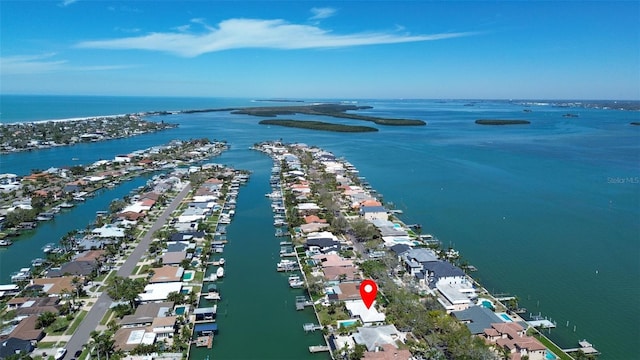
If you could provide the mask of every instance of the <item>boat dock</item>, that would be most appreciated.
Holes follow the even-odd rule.
[[[313,302],[310,300],[309,300],[304,296],[297,296],[295,306],[296,304],[296,310],[304,310],[305,307],[309,306],[313,306]]]
[[[329,346],[326,346],[319,345],[315,346],[309,346],[309,352],[313,353],[330,351],[330,350]]]
[[[305,323],[303,326],[303,328],[305,332],[309,332],[318,330],[322,330],[323,326],[321,325],[316,324],[312,323]]]
[[[203,336],[197,337],[195,343],[196,347],[205,347],[205,346],[209,349],[213,348],[212,347],[213,341],[213,335],[208,335],[210,336]]]
[[[569,353],[574,352],[581,351],[586,355],[600,355],[600,352],[594,348],[592,344],[590,343],[585,339],[582,340],[578,342],[580,347],[576,348],[562,349],[565,353]]]

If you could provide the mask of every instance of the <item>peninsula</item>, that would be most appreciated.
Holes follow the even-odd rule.
[[[258,123],[262,125],[271,125],[318,130],[338,132],[376,132],[378,129],[366,126],[356,126],[330,123],[318,121],[305,121],[286,119],[274,119],[272,120],[263,120]]]
[[[29,151],[54,147],[71,145],[84,142],[93,142],[127,137],[174,128],[179,125],[162,122],[155,122],[143,120],[140,115],[128,114],[120,115],[73,119],[6,124],[0,125],[0,153],[10,153],[22,151]]]

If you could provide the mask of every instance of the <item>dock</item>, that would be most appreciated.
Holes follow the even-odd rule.
[[[600,355],[600,352],[594,348],[592,344],[590,343],[585,339],[578,342],[580,347],[576,348],[562,349],[565,353],[569,353],[574,352],[581,351],[586,355]]]
[[[305,323],[303,326],[304,331],[306,332],[310,332],[318,330],[322,330],[323,326],[321,325],[316,324],[312,323]]]
[[[318,345],[316,346],[309,346],[309,352],[314,353],[321,352],[325,352],[330,350],[329,346]]]
[[[310,300],[309,300],[304,296],[297,296],[295,306],[296,304],[296,310],[304,310],[305,307],[309,306],[313,306],[313,302]]]
[[[528,321],[526,322],[532,326],[532,327],[541,328],[555,328],[556,324],[548,320],[544,319],[540,320],[534,320]]]
[[[208,335],[210,336],[201,336],[196,338],[196,347],[203,347],[205,346],[210,349],[212,348],[213,340],[213,335]]]

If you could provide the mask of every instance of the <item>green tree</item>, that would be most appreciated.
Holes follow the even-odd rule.
[[[37,319],[36,324],[36,328],[40,329],[48,326],[55,322],[56,318],[56,314],[52,312],[48,311],[45,312],[40,314]]]
[[[133,279],[116,276],[109,279],[108,284],[109,285],[107,293],[113,300],[123,300],[128,301],[131,307],[135,309],[137,296],[143,292],[146,285],[146,279],[141,278]]]

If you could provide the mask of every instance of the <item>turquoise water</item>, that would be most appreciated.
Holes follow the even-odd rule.
[[[494,308],[493,304],[490,301],[484,300],[481,302],[481,306],[482,306],[488,309],[493,310]]]
[[[183,315],[185,312],[185,308],[184,306],[180,306],[175,308],[175,314],[178,315]]]
[[[531,106],[532,113],[524,113],[522,106],[501,102],[483,102],[467,108],[464,101],[386,101],[366,100],[359,103],[375,107],[362,113],[380,116],[418,118],[429,122],[425,127],[397,128],[372,125],[380,129],[378,133],[342,134],[257,125],[260,118],[219,113],[173,115],[155,119],[180,123],[179,128],[165,132],[107,142],[0,156],[1,172],[28,173],[31,168],[74,165],[73,157],[84,163],[163,143],[175,138],[187,139],[204,136],[228,141],[232,151],[215,161],[259,172],[269,170],[271,163],[247,149],[255,142],[275,139],[317,145],[349,160],[385,198],[405,213],[399,216],[405,223],[422,223],[422,232],[435,234],[446,246],[454,246],[464,258],[479,269],[474,275],[489,291],[518,295],[520,306],[551,318],[559,324],[570,322],[571,326],[554,328],[550,336],[563,347],[575,347],[579,339],[586,338],[602,353],[601,359],[627,359],[636,355],[635,343],[640,336],[640,309],[634,301],[640,296],[640,169],[640,127],[629,126],[630,121],[640,121],[640,113],[612,110],[555,108],[548,106]],[[473,124],[477,118],[510,118],[531,120],[532,125],[512,127],[484,127]],[[244,224],[250,227],[263,220],[268,225],[256,239],[265,239],[273,235],[268,203],[262,208],[246,203],[254,215],[266,216]],[[268,176],[262,180],[264,188],[250,196],[259,203],[268,191]],[[236,265],[235,273],[250,278],[256,274]],[[262,257],[250,247],[243,260]],[[265,286],[277,287],[282,281],[265,279]],[[579,118],[562,118],[568,111],[579,114]],[[42,104],[30,104],[39,112],[44,112]],[[362,125],[356,120],[339,120],[343,123]],[[262,243],[250,244],[266,252]],[[119,113],[115,102],[109,113]],[[2,111],[4,115],[7,102],[3,95]],[[301,331],[301,325],[290,325]],[[38,250],[50,240],[40,243]],[[280,249],[275,241],[274,252]],[[321,117],[306,117],[332,121]]]
[[[186,281],[186,282],[190,281],[194,278],[195,272],[193,271],[185,271],[182,278],[182,281]]]
[[[343,320],[338,322],[338,327],[346,327],[354,325],[358,323],[358,321],[356,320]]]
[[[501,318],[507,322],[513,322],[513,321],[508,315],[504,313],[499,313],[501,314],[498,314]]]

